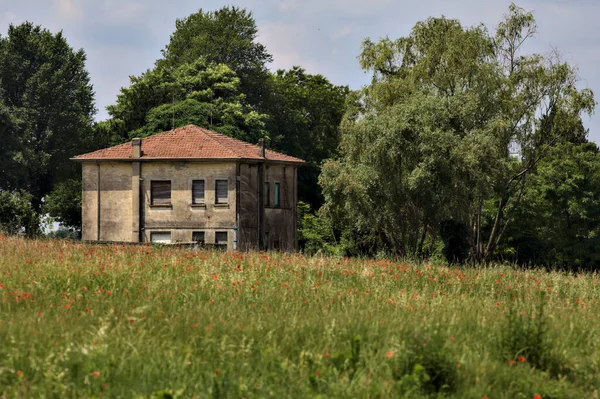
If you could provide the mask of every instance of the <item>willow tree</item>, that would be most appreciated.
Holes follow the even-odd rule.
[[[480,261],[493,254],[527,186],[527,178],[549,147],[567,139],[584,111],[590,112],[595,104],[590,91],[577,91],[574,69],[554,56],[521,55],[523,43],[536,32],[532,14],[512,5],[494,36],[483,26],[463,27],[458,20],[433,18],[417,23],[408,36],[393,40],[386,38],[376,43],[365,39],[360,60],[363,69],[372,74],[372,82],[357,94],[342,123],[341,156],[325,164],[321,178],[326,200],[325,209],[340,229],[352,230],[360,245],[401,255],[424,254],[424,245],[438,240],[441,227],[447,220],[466,227],[473,257]]]

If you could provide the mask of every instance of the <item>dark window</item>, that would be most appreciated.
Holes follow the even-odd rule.
[[[205,232],[193,232],[192,235],[192,241],[195,242],[202,244],[206,243],[205,242]]]
[[[215,190],[216,194],[215,199],[216,204],[227,204],[228,202],[228,180],[216,180],[215,185]]]
[[[216,232],[215,235],[215,244],[220,245],[227,245],[228,241],[227,232]]]
[[[205,181],[203,180],[193,180],[192,185],[192,204],[204,204],[205,200]]]
[[[269,207],[270,205],[270,184],[269,182],[265,182],[265,207]]]
[[[280,185],[279,183],[275,183],[274,192],[274,205],[275,207],[279,207],[280,205]]]
[[[171,181],[151,181],[151,205],[171,205]]]

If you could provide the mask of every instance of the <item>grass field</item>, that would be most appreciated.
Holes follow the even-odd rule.
[[[597,398],[600,385],[600,289],[597,275],[579,275],[514,270],[508,267],[462,268],[395,262],[322,258],[280,253],[221,253],[141,246],[92,246],[59,241],[31,241],[0,237],[0,398],[160,397],[275,397],[366,398],[389,397],[524,398]]]

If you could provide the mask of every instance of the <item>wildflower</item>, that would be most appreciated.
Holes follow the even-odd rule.
[[[320,371],[316,371],[316,374],[319,378],[321,376],[321,372]]]
[[[369,294],[369,290],[365,290],[365,294]]]
[[[95,371],[90,374],[95,378],[98,378],[100,376],[100,372],[99,371]]]
[[[218,275],[213,275],[212,279],[213,281],[218,279]]]
[[[512,365],[513,365],[517,362],[515,360],[511,359],[510,361],[509,359],[509,364]]]
[[[389,351],[388,351],[386,355],[389,359],[390,358],[393,356],[393,352]]]
[[[113,293],[110,291],[106,291],[107,296],[108,295],[111,295]]]
[[[456,339],[453,337],[448,338],[452,341],[453,341]]]
[[[533,399],[542,399],[542,398],[540,394],[535,394],[533,397]]]
[[[524,356],[520,356],[518,360],[519,360],[519,362],[523,363],[527,360],[526,359]]]
[[[219,373],[221,373],[219,369],[217,369],[216,368],[215,373],[217,376],[221,374]]]
[[[20,370],[18,370],[16,374],[17,374],[18,377],[22,377],[23,376],[23,372]]]

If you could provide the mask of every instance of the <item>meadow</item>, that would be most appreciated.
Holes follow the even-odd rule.
[[[496,266],[481,268],[451,267],[424,262],[417,264],[396,261],[314,257],[282,253],[229,253],[146,246],[95,246],[63,241],[34,241],[0,236],[0,398],[77,398],[88,397],[133,398],[305,398],[451,397],[458,398],[597,398],[600,381],[599,275],[580,275]]]

